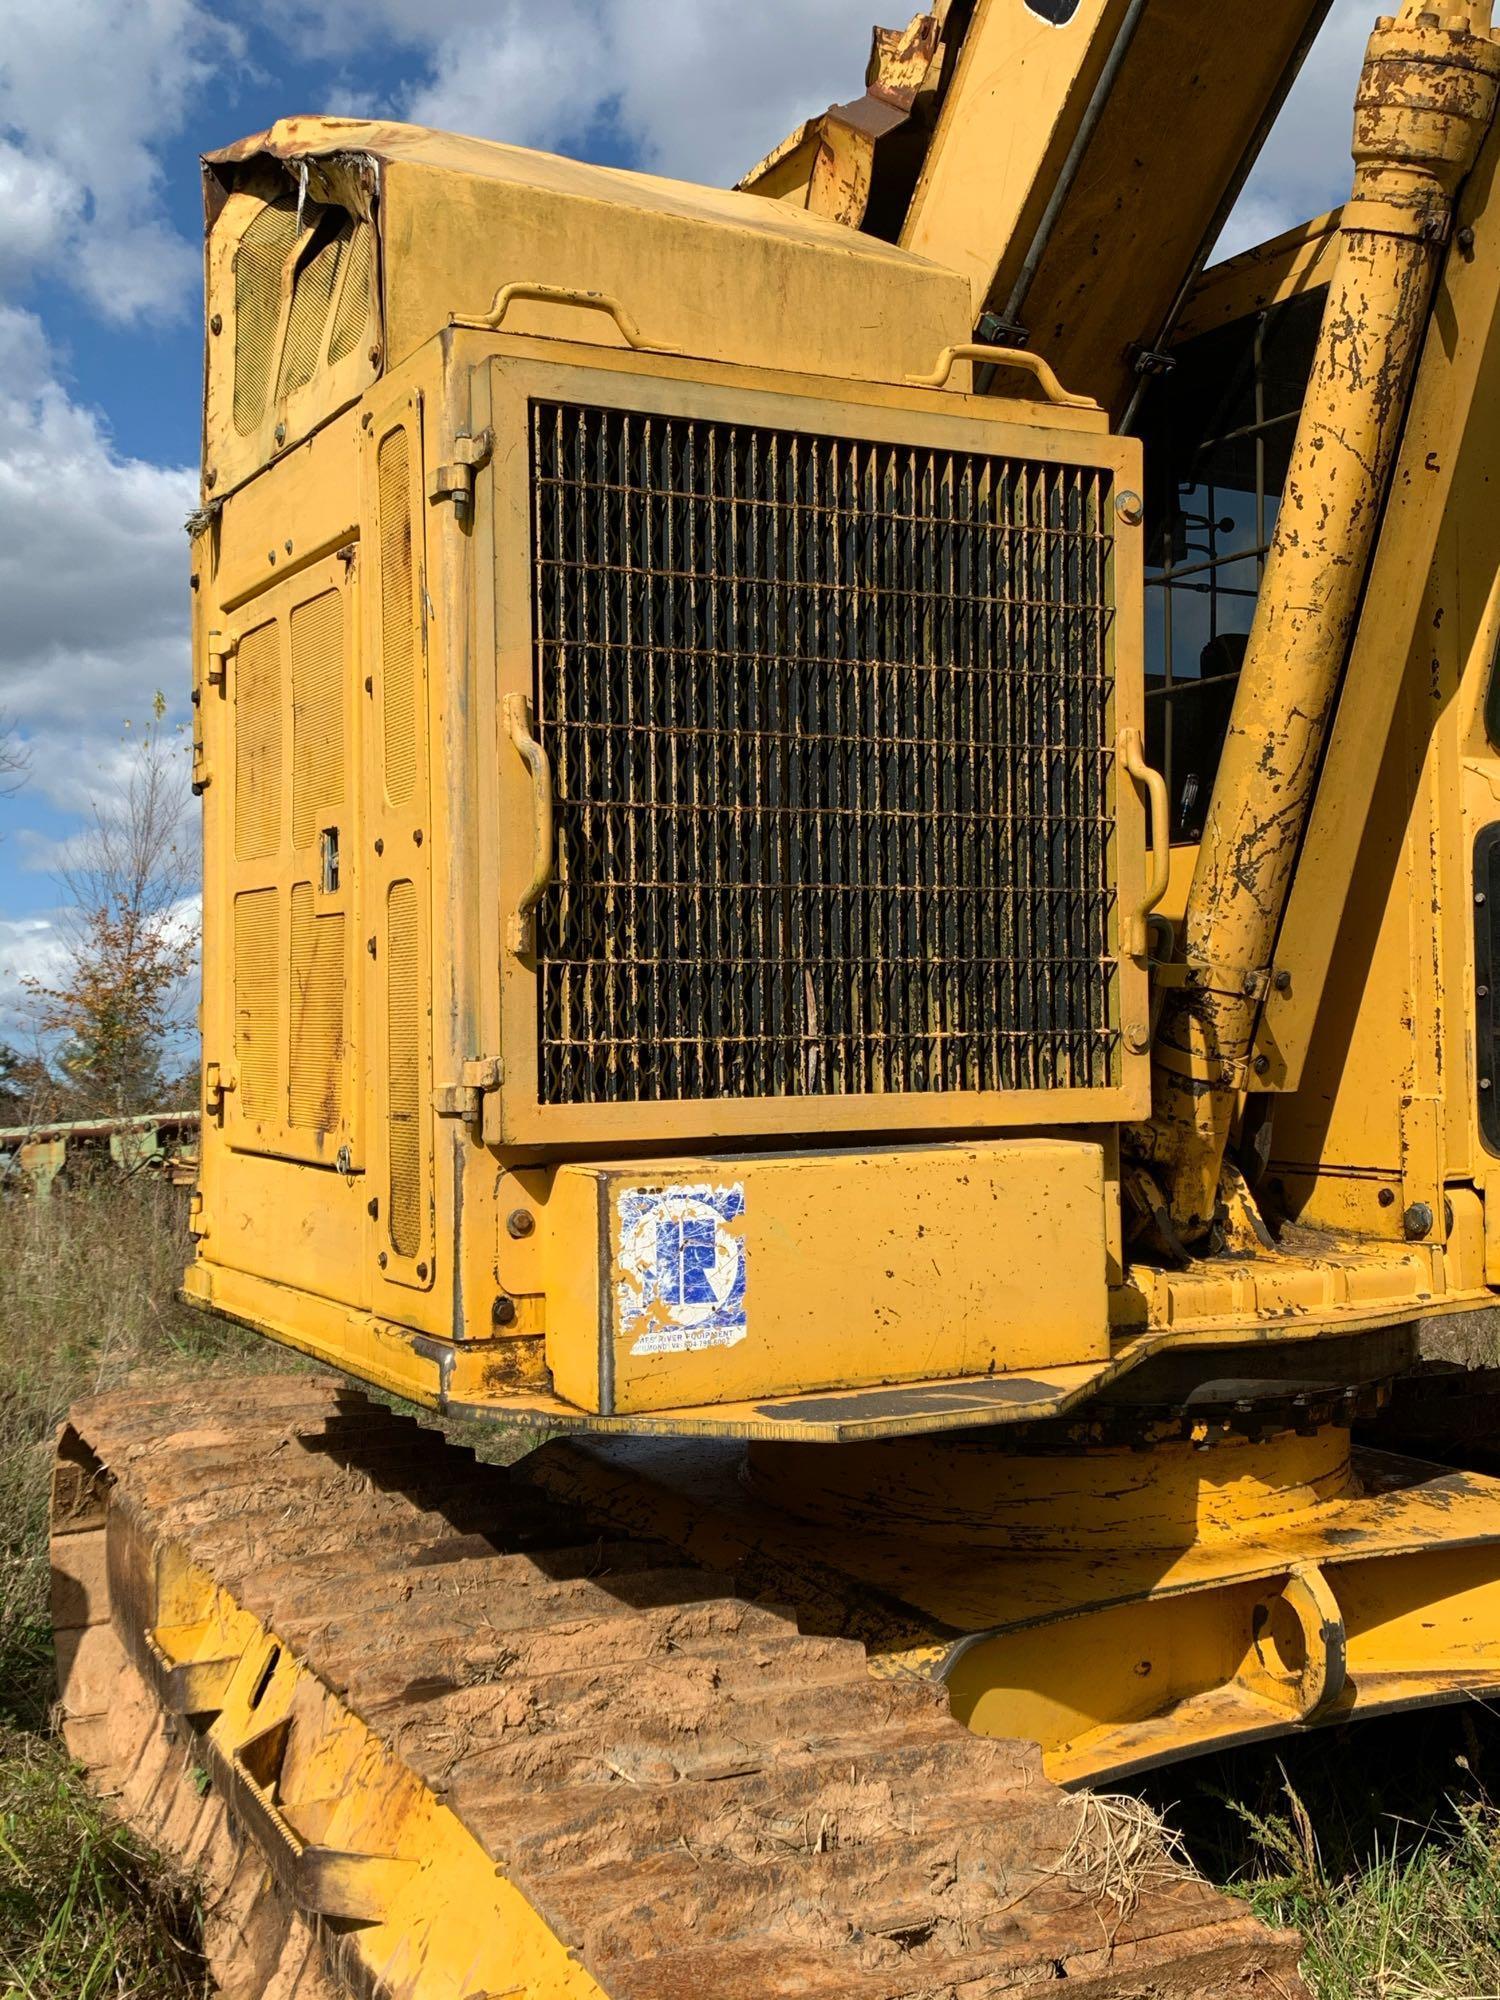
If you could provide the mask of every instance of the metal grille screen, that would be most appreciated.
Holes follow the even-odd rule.
[[[553,403],[532,406],[534,620],[539,734],[553,760],[559,830],[558,880],[538,911],[539,1096],[547,1104],[1104,1087],[1118,1081],[1113,909],[1113,693],[1109,478],[1105,471]]]
[[[419,979],[416,887],[411,880],[400,880],[390,885],[387,900],[387,971],[389,1230],[392,1247],[400,1256],[415,1256],[421,1242],[421,1136],[420,1125],[421,1069],[419,1039],[422,1012]]]

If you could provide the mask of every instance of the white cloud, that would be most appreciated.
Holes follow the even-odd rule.
[[[31,314],[0,305],[0,604],[0,710],[14,718],[33,750],[28,784],[64,808],[84,810],[103,773],[116,772],[125,720],[145,721],[154,691],[164,689],[180,714],[188,675],[188,547],[182,524],[197,495],[194,472],[123,457],[115,451],[100,415],[73,402],[51,371],[43,328]]]
[[[416,122],[551,150],[596,151],[600,132],[614,132],[650,171],[716,184],[731,183],[808,115],[861,93],[873,20],[905,21],[914,9],[908,0],[883,8],[866,0],[758,0],[563,0],[453,0],[439,8],[424,0],[369,0],[356,17],[330,0],[317,7],[280,0],[277,23],[321,54],[348,53],[356,43],[391,37],[416,52],[426,71],[388,108]]]
[[[53,252],[77,220],[82,204],[82,193],[63,170],[52,162],[32,156],[17,144],[0,139],[0,284],[18,283],[32,267]]]
[[[596,151],[601,134],[614,134],[651,171],[718,184],[732,182],[802,119],[861,91],[872,19],[902,24],[912,7],[871,5],[871,0],[768,0],[749,8],[740,0],[557,0],[541,10],[530,0],[452,0],[440,9],[423,0],[370,0],[355,18],[333,1],[275,0],[283,31],[325,57],[391,38],[413,50],[425,71],[386,110],[422,123],[554,150]],[[1364,49],[1377,12],[1376,0],[1336,0],[1221,243],[1224,256],[1340,203],[1349,194],[1354,91]]]
[[[68,959],[67,946],[56,914],[41,914],[18,919],[0,918],[0,1042],[26,1043],[33,1009],[24,981],[32,978],[48,985],[64,975]]]
[[[1336,0],[1307,58],[1215,252],[1215,259],[1231,256],[1345,202],[1350,192],[1354,172],[1351,151],[1355,94],[1365,50],[1378,10],[1372,0]]]
[[[165,224],[159,212],[161,169],[155,147],[180,127],[195,92],[243,47],[241,34],[196,0],[4,0],[0,84],[0,192],[0,274],[24,265],[48,270],[77,288],[104,317],[119,321],[178,312],[195,296],[197,249]]]

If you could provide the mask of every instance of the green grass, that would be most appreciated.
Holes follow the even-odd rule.
[[[1500,1789],[1500,1720],[1478,1704],[1374,1721],[1185,1765],[1156,1775],[1139,1788],[1183,1836],[1186,1849],[1203,1872],[1241,1898],[1268,1923],[1296,1927],[1305,1938],[1304,1977],[1319,2000],[1495,2000],[1500,1994],[1500,1814],[1490,1788]]]
[[[296,1365],[288,1354],[179,1305],[173,1293],[187,1252],[184,1196],[156,1182],[96,1182],[48,1204],[0,1199],[0,1632],[0,2000],[204,2000],[193,1893],[108,1818],[48,1730],[53,1671],[47,1621],[46,1495],[51,1436],[71,1401],[142,1370]],[[1331,1733],[1170,1770],[1140,1788],[1180,1832],[1197,1866],[1272,1923],[1298,1925],[1307,1940],[1305,1976],[1320,2000],[1500,2000],[1500,1719],[1477,1705]],[[533,1439],[509,1429],[465,1427],[462,1440],[497,1458],[511,1459]],[[1475,1331],[1494,1348],[1490,1326]]]
[[[94,1802],[59,1749],[35,1734],[0,1725],[0,1993],[14,2000],[165,2000],[209,1991],[198,1947],[198,1917],[191,1891],[169,1874]]]

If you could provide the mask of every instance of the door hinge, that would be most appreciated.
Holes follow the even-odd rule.
[[[237,652],[238,640],[214,633],[209,633],[206,643],[207,664],[205,677],[209,685],[217,687],[221,693],[227,693],[229,664]]]
[[[472,505],[476,472],[489,462],[493,452],[494,433],[486,429],[474,435],[460,435],[453,440],[452,459],[438,466],[429,479],[428,496],[431,501],[450,499],[461,509]]]
[[[499,1089],[503,1082],[503,1063],[497,1057],[468,1060],[462,1066],[462,1079],[460,1083],[436,1086],[432,1094],[433,1109],[438,1116],[456,1117],[475,1125],[481,1120],[483,1096]]]
[[[236,1089],[236,1080],[233,1076],[224,1074],[220,1064],[215,1061],[205,1064],[203,1075],[206,1107],[210,1114],[216,1115],[223,1110],[225,1097]]]

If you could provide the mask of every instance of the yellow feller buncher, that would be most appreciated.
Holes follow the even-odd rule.
[[[127,1815],[204,1879],[211,1951],[228,1994],[430,2000],[1041,1994],[1283,1996],[1299,1991],[1296,1938],[1269,1932],[1176,1864],[1108,1793],[1110,1781],[1202,1750],[1500,1690],[1500,1481],[1350,1440],[1413,1382],[1417,1324],[1500,1292],[1500,140],[1488,0],[1416,0],[1375,23],[1356,103],[1349,205],[1214,269],[1208,254],[1327,8],[1317,0],[948,0],[875,42],[864,96],[813,119],[725,192],[391,124],[297,117],[206,159],[205,463],[193,537],[195,780],[204,807],[204,1130],[187,1297],[336,1370],[137,1387],[81,1405],[60,1438],[53,1515],[57,1644],[66,1737]],[[542,1447],[501,1470],[351,1386],[348,1378]]]

